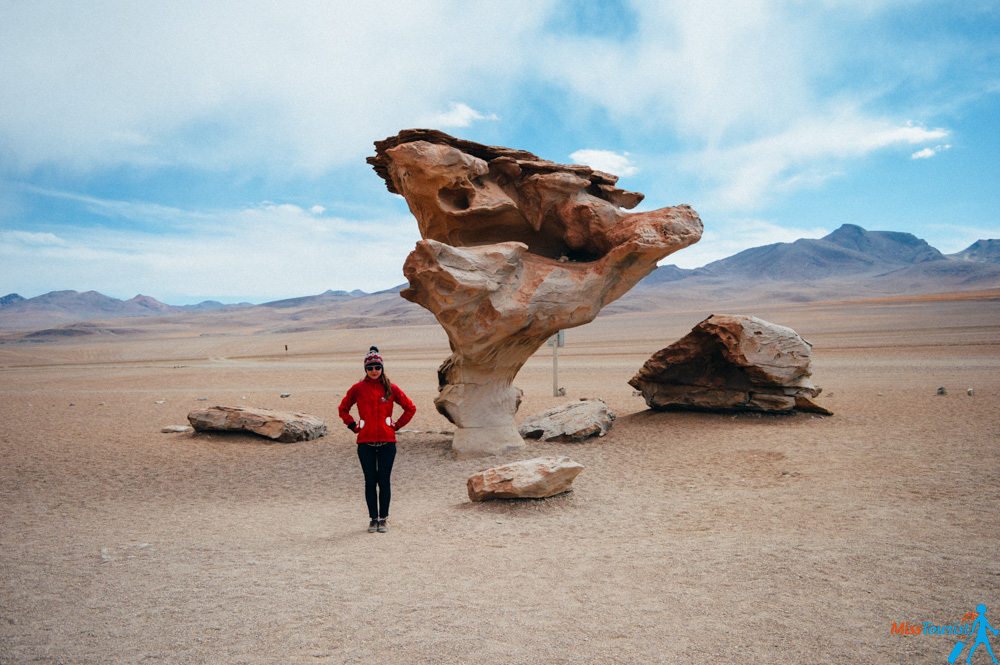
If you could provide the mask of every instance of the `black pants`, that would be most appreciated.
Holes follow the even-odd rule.
[[[381,445],[357,444],[357,450],[365,481],[365,496],[370,519],[388,517],[391,496],[390,477],[396,452],[396,443],[385,443]]]

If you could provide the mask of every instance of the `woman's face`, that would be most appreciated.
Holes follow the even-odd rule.
[[[382,371],[382,366],[377,364],[367,365],[365,368],[368,377],[374,379],[380,378]]]

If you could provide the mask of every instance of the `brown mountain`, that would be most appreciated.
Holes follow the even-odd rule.
[[[730,257],[708,264],[693,273],[724,277],[748,277],[787,280],[818,279],[868,273],[883,273],[894,268],[932,261],[946,261],[946,257],[923,240],[908,233],[881,231],[868,231],[856,225],[845,224],[822,239],[800,239],[790,243],[778,243],[746,250]]]
[[[1000,263],[1000,239],[979,239],[967,248],[957,253],[948,256],[955,259],[967,261],[993,263]]]
[[[821,239],[806,239],[752,248],[694,270],[683,270],[671,265],[661,266],[629,293],[605,310],[605,314],[679,307],[738,308],[750,303],[771,302],[791,302],[993,289],[1000,289],[1000,265],[944,255],[925,241],[908,233],[866,230],[856,225],[846,224]],[[1000,243],[996,241],[980,241],[976,244]]]

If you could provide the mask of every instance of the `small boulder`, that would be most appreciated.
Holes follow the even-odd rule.
[[[280,442],[289,442],[315,439],[326,435],[327,429],[325,422],[320,418],[309,414],[278,411],[260,408],[243,407],[215,406],[210,408],[191,411],[188,415],[188,419],[195,431],[246,431]]]
[[[531,498],[543,498],[553,496],[570,490],[573,480],[585,468],[580,464],[575,462],[566,457],[546,457],[526,460],[487,469],[473,475],[467,480],[467,489],[470,500],[474,502],[496,499]]]
[[[615,417],[606,403],[598,399],[585,399],[572,403],[553,408],[524,420],[519,429],[519,433],[522,437],[547,441],[557,441],[578,442],[594,436],[604,436],[610,429]]]
[[[183,433],[192,432],[193,428],[187,425],[169,425],[161,428],[161,433]]]
[[[749,316],[712,315],[695,326],[688,335],[653,355],[628,383],[641,391],[647,404],[654,409],[740,410],[778,412],[800,410],[832,415],[830,411],[811,400],[822,391],[810,379],[811,345],[791,329]]]

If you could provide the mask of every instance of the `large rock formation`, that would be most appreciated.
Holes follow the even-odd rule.
[[[526,460],[487,469],[471,476],[467,482],[467,490],[471,501],[476,502],[490,499],[545,498],[571,490],[572,482],[585,467],[565,457],[546,457]]]
[[[797,409],[832,415],[829,411],[810,400],[822,391],[810,379],[811,346],[792,329],[749,316],[713,315],[696,325],[687,336],[654,354],[628,383],[641,391],[648,405],[656,409],[742,410],[788,412]]]
[[[403,266],[410,286],[400,295],[432,311],[449,336],[452,354],[439,368],[438,410],[457,426],[453,447],[460,457],[496,454],[524,446],[513,421],[522,392],[511,384],[524,362],[556,331],[592,321],[604,306],[622,295],[656,267],[657,260],[700,239],[702,225],[696,213],[687,205],[634,214],[621,211],[639,204],[643,195],[616,188],[617,177],[579,165],[559,165],[524,151],[467,142],[435,130],[407,130],[376,144],[376,155],[368,159],[391,192],[404,196],[423,236]]]
[[[195,431],[247,431],[280,442],[289,442],[314,439],[324,436],[327,432],[326,424],[319,417],[307,414],[271,410],[262,408],[216,406],[192,411],[188,415],[188,419]]]
[[[549,441],[579,442],[595,436],[604,436],[610,429],[615,416],[606,403],[598,399],[588,399],[552,408],[525,420],[518,429],[521,437]]]

